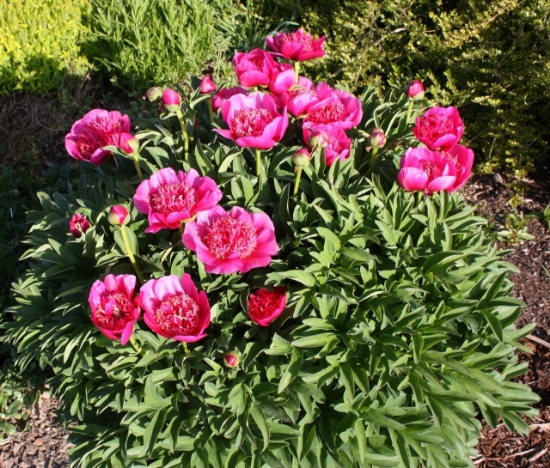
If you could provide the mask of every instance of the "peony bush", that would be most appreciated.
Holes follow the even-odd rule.
[[[323,40],[301,30],[266,38],[271,52],[260,49],[236,54],[233,61],[240,87],[219,87],[208,77],[190,79],[185,89],[150,89],[151,110],[132,126],[127,116],[95,108],[76,123],[66,139],[67,152],[82,166],[82,174],[66,194],[39,195],[43,210],[29,213],[28,258],[32,266],[12,287],[18,304],[8,309],[14,320],[4,324],[4,339],[17,345],[22,368],[34,360],[52,370],[51,388],[63,400],[63,416],[71,424],[72,466],[93,467],[471,467],[482,419],[494,426],[501,420],[510,430],[529,431],[521,415],[533,417],[537,396],[527,387],[511,380],[527,370],[514,354],[534,325],[517,330],[514,325],[523,304],[510,296],[512,286],[506,276],[515,269],[482,233],[483,221],[457,192],[470,175],[474,153],[459,143],[465,128],[455,107],[424,109],[422,82],[413,82],[406,93],[379,98],[373,88],[359,96],[300,75],[300,61],[323,57]]]

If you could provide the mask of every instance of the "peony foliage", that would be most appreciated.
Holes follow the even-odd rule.
[[[28,214],[32,226],[27,238],[29,269],[12,287],[18,304],[8,309],[14,320],[4,324],[5,339],[17,345],[21,367],[35,360],[52,370],[51,388],[63,401],[63,416],[71,421],[72,465],[86,467],[414,467],[471,467],[482,418],[494,427],[501,418],[510,430],[529,431],[521,415],[534,416],[535,393],[511,379],[527,371],[514,354],[534,325],[517,330],[514,325],[524,304],[510,296],[512,285],[506,276],[515,269],[482,233],[484,223],[455,191],[469,176],[473,152],[435,145],[420,158],[411,124],[424,101],[390,93],[381,101],[373,88],[358,97],[324,83],[311,86],[281,56],[257,51],[236,56],[244,88],[216,91],[216,86],[201,90],[201,80],[192,76],[186,89],[164,93],[170,109],[137,121],[133,137],[126,127],[109,128],[109,146],[100,145],[102,164],[89,157],[68,193],[38,194],[43,209]],[[86,124],[86,134],[70,136],[79,145],[79,154],[96,154],[89,144],[97,129]],[[284,40],[304,39],[301,34],[270,41],[291,58],[308,51],[295,45],[287,53]],[[430,126],[432,141],[445,134],[463,135],[451,130],[453,121]],[[297,114],[287,111],[287,104],[302,95]],[[322,48],[322,39],[310,39],[308,48]]]

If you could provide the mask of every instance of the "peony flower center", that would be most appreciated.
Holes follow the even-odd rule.
[[[114,331],[122,330],[129,321],[133,320],[134,305],[125,294],[113,291],[105,291],[101,296],[100,303],[95,313],[97,323],[100,327]]]
[[[432,114],[422,118],[420,122],[420,134],[435,140],[445,135],[455,133],[455,125],[453,120],[446,116]]]
[[[235,138],[250,137],[257,137],[262,135],[266,126],[274,120],[274,117],[265,109],[240,109],[235,112],[231,125],[231,130]]]
[[[274,38],[274,43],[278,51],[282,48],[284,44],[291,43],[297,43],[301,45],[303,52],[308,52],[314,50],[313,43],[313,38],[310,34],[306,34],[300,33],[298,31],[291,33],[283,33],[277,34]]]
[[[190,212],[195,206],[197,202],[197,194],[194,188],[183,182],[178,182],[174,183],[164,184],[150,190],[149,201],[153,212],[168,215],[172,213],[183,212]]]
[[[458,161],[457,155],[453,155],[448,152],[444,151],[439,152],[439,156],[446,160],[451,162],[455,168],[458,173],[462,168],[462,166]]]
[[[257,234],[251,222],[233,218],[227,215],[215,219],[207,229],[207,233],[203,241],[213,255],[220,259],[225,259],[236,254],[241,258],[246,258],[253,252],[257,244]]]
[[[315,96],[315,92],[306,88],[302,86],[294,86],[288,91],[290,99],[293,99],[301,95],[308,94],[314,96]]]
[[[282,298],[286,296],[286,293],[283,288],[277,288],[275,291],[270,291],[262,288],[257,290],[255,293],[250,295],[248,301],[249,315],[257,319],[263,319],[269,317],[276,309],[280,307]],[[276,290],[281,289],[280,292]]]
[[[309,113],[306,120],[316,123],[321,124],[326,124],[345,120],[345,108],[344,104],[340,101],[333,101],[325,106],[314,111]]]
[[[96,150],[106,146],[113,145],[118,146],[119,141],[119,137],[122,132],[122,121],[114,121],[110,119],[104,119],[98,116],[95,120],[86,122],[85,128],[76,135],[76,145],[81,156],[89,160]]]
[[[166,335],[170,337],[179,336],[196,336],[200,330],[200,317],[199,315],[200,309],[197,303],[189,296],[180,292],[181,293],[171,294],[166,296],[160,301],[153,314],[155,321]]]
[[[423,171],[427,174],[428,178],[428,183],[432,182],[434,179],[441,176],[442,172],[441,168],[429,161],[424,160],[423,162],[422,160],[422,165]]]

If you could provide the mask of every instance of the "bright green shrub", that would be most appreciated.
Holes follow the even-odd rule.
[[[67,1],[63,0],[10,0],[1,2],[0,15],[0,93],[7,93],[20,90],[43,94],[57,88],[68,74],[82,75],[88,67],[86,60],[80,56],[79,42],[86,32],[80,18],[90,5],[88,0]]]
[[[260,13],[268,17],[275,5],[279,16],[287,17],[296,12],[298,23],[311,31],[323,31],[327,36],[327,58],[315,66],[315,73],[324,78],[332,76],[356,89],[366,84],[379,84],[386,88],[396,87],[402,89],[412,79],[423,79],[435,103],[458,106],[467,124],[466,140],[475,149],[478,162],[484,161],[483,169],[490,171],[502,167],[513,170],[519,178],[533,168],[533,160],[549,156],[550,133],[547,123],[550,117],[550,0],[459,1],[383,0],[363,2],[352,0],[256,1]]]

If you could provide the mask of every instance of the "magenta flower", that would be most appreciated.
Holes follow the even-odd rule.
[[[176,112],[179,108],[181,103],[181,99],[178,93],[173,90],[167,87],[162,94],[162,100],[165,107],[169,112]]]
[[[104,335],[113,340],[120,340],[122,345],[126,344],[129,340],[133,332],[134,324],[138,320],[141,311],[134,298],[134,292],[136,281],[136,277],[132,275],[118,275],[108,274],[103,281],[99,280],[95,281],[90,291],[88,300],[91,310],[91,320]]]
[[[128,115],[122,115],[117,111],[110,112],[102,109],[95,109],[82,116],[84,117],[74,123],[69,134],[65,136],[65,146],[70,156],[78,160],[90,162],[95,165],[99,165],[108,157],[112,154],[110,151],[102,149],[107,146],[115,146],[120,147],[121,134],[129,134],[130,130],[130,121]]]
[[[69,221],[69,231],[74,237],[79,238],[90,228],[90,223],[86,217],[82,214],[74,214]]]
[[[239,207],[234,207],[227,213],[220,205],[199,214],[194,222],[186,224],[182,240],[186,248],[196,252],[198,259],[204,263],[206,272],[220,274],[245,273],[252,269],[269,265],[272,257],[278,253],[278,245],[275,237],[274,226],[270,218],[264,213],[250,213]]]
[[[423,98],[424,96],[424,87],[422,82],[418,80],[414,80],[408,85],[407,90],[407,94],[410,100],[419,100]]]
[[[200,91],[203,95],[204,94],[210,93],[216,91],[217,87],[210,77],[210,76],[206,75],[201,81],[200,86]]]
[[[145,311],[144,320],[147,326],[154,332],[166,338],[188,343],[195,342],[207,336],[204,331],[210,324],[211,314],[210,307],[205,291],[198,292],[189,274],[184,273],[181,279],[175,275],[171,275],[147,281],[141,288],[137,300],[141,308]]]
[[[458,110],[454,107],[434,107],[425,112],[423,116],[417,118],[415,127],[413,128],[413,132],[417,139],[433,150],[441,149],[446,150],[455,145],[461,138],[464,132],[464,124],[460,117]]]
[[[325,35],[315,40],[311,34],[305,32],[302,28],[292,33],[280,33],[266,38],[267,45],[274,51],[278,53],[287,60],[300,61],[305,61],[324,56],[323,44],[325,40]]]
[[[243,86],[247,88],[258,86],[266,86],[270,83],[273,71],[277,64],[270,53],[260,49],[254,49],[247,53],[237,52],[233,58],[233,62],[239,83]]]
[[[276,65],[273,69],[270,83],[269,84],[269,90],[275,94],[280,95],[282,92],[287,91],[294,85],[296,84],[296,75],[294,70],[290,64],[286,63],[276,63]]]
[[[452,191],[457,181],[457,172],[452,160],[443,157],[438,153],[422,147],[423,148],[409,148],[401,159],[400,168],[397,177],[399,183],[406,191],[423,191],[429,195],[436,191]]]
[[[200,177],[196,170],[191,169],[186,173],[182,171],[175,172],[172,168],[164,168],[151,175],[150,179],[142,181],[138,187],[134,196],[134,204],[139,211],[148,215],[149,225],[145,232],[153,233],[163,229],[177,229],[182,221],[192,220],[198,212],[207,210],[215,206],[222,199],[222,194],[214,180],[208,177]]]
[[[251,320],[261,326],[266,327],[278,317],[282,313],[286,306],[286,291],[285,287],[275,287],[273,291],[268,290],[264,288],[258,288],[255,292],[250,294],[248,301],[248,314]]]
[[[474,160],[474,154],[472,150],[460,144],[456,144],[447,151],[443,151],[439,152],[439,155],[453,164],[456,172],[456,180],[452,187],[446,190],[449,192],[454,192],[463,186],[466,182],[471,174],[471,172]]]
[[[327,166],[331,166],[337,159],[344,160],[350,156],[350,150],[352,141],[340,127],[333,125],[311,125],[304,124],[303,129],[303,136],[306,143],[311,147],[316,146],[320,146],[324,147],[324,152]],[[315,144],[312,144],[311,139],[314,138]]]
[[[247,95],[247,91],[241,87],[234,87],[230,88],[225,88],[220,90],[212,99],[212,107],[214,112],[216,112],[223,106],[224,102],[232,96],[239,94]]]
[[[223,120],[229,125],[229,130],[217,129],[215,131],[226,138],[234,140],[240,147],[249,147],[264,150],[270,149],[281,140],[288,126],[288,115],[285,107],[282,114],[278,112],[273,98],[266,94],[256,92],[246,96],[241,94],[237,94],[231,97],[223,104],[222,111]]]
[[[362,118],[362,108],[361,101],[352,94],[342,90],[337,90],[332,88],[325,82],[318,84],[315,91],[318,102],[309,108],[305,121],[316,125],[323,125],[333,124],[345,130],[357,126],[360,122]]]
[[[282,104],[287,107],[289,112],[295,117],[298,118],[305,116],[311,107],[319,102],[314,89],[314,85],[312,81],[304,77],[299,77],[297,86],[294,81],[287,91],[282,92],[281,97]]]

